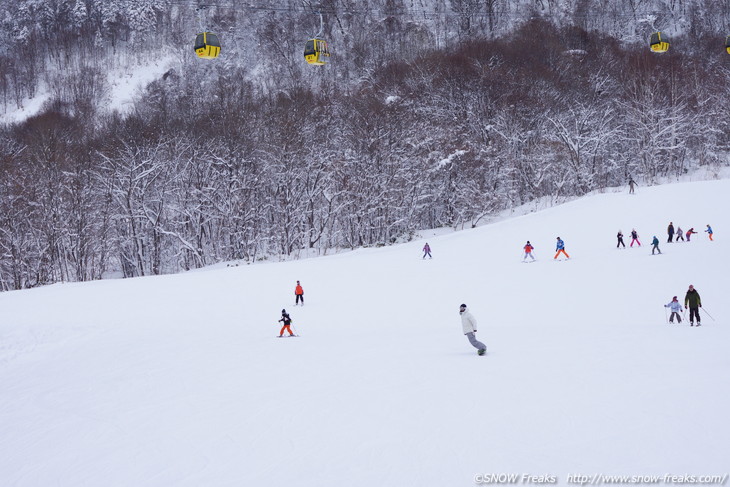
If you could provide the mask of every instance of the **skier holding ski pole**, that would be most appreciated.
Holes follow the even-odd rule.
[[[689,288],[686,294],[684,304],[686,310],[689,306],[690,316],[690,326],[694,326],[694,319],[696,318],[698,328],[700,325],[701,327],[699,311],[699,308],[702,307],[700,295],[696,290],[693,285],[689,285]]]
[[[283,325],[280,331],[279,337],[283,337],[284,331],[289,331],[289,336],[295,336],[294,332],[290,328],[292,321],[290,316],[285,309],[282,309],[282,316],[279,322],[283,322]]]
[[[528,256],[534,261],[535,259],[534,254],[533,256],[532,252],[534,249],[529,240],[528,240],[526,244],[523,248],[524,252],[524,256],[522,260],[525,263]]]
[[[676,297],[675,295],[670,303],[664,305],[665,309],[665,317],[666,315],[666,308],[670,308],[671,312],[671,316],[669,318],[668,322],[673,323],[674,316],[676,316],[678,325],[682,320],[680,314],[679,314],[682,309],[682,305],[678,301],[677,295]]]
[[[570,257],[567,253],[566,254],[564,241],[559,237],[557,237],[556,249],[556,253],[554,257],[555,261],[561,253],[564,254],[567,259],[570,259]]]

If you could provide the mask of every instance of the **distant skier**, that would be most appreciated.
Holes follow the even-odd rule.
[[[423,258],[424,260],[427,255],[430,258],[432,258],[431,254],[431,250],[429,245],[427,242],[422,249],[424,253]]]
[[[632,248],[635,242],[637,243],[639,247],[641,247],[641,243],[640,243],[638,234],[636,230],[634,229],[632,229],[631,234],[632,239],[630,245]]]
[[[683,241],[685,240],[683,230],[678,225],[676,232],[676,234],[675,243],[681,239]]]
[[[634,187],[638,184],[634,181],[632,177],[629,177],[629,193],[632,194],[634,193]]]
[[[625,244],[623,240],[623,234],[621,230],[619,230],[617,234],[617,247],[618,249],[620,245],[621,246],[624,248],[625,248]]]
[[[669,323],[673,323],[675,315],[677,319],[677,323],[681,323],[681,317],[679,313],[682,311],[682,305],[678,301],[677,296],[674,296],[671,302],[663,306],[666,308],[670,308],[671,314],[669,319]]]
[[[536,260],[532,254],[532,250],[534,250],[534,248],[530,243],[528,240],[526,244],[523,248],[525,253],[523,258],[523,262],[527,260],[525,259],[529,256],[532,260],[532,261]]]
[[[283,337],[284,331],[289,331],[289,336],[295,336],[290,327],[292,320],[290,316],[285,309],[282,309],[282,316],[279,322],[283,322],[283,325],[280,331],[279,337]]]
[[[296,281],[295,294],[295,307],[301,300],[301,304],[303,307],[304,303],[304,296],[303,298],[304,293],[303,288],[300,283],[300,281]]]
[[[471,313],[467,310],[467,306],[464,304],[460,304],[460,315],[464,334],[468,337],[469,341],[478,351],[478,355],[484,355],[486,351],[486,345],[476,339],[475,335],[477,331],[477,322]]]
[[[692,233],[693,234],[697,234],[699,232],[694,231],[694,229],[692,226],[686,233],[686,241],[689,242],[690,242]]]
[[[657,237],[655,236],[654,235],[651,243],[653,247],[652,248],[652,255],[655,255],[655,250],[658,251],[659,254],[661,254],[661,250],[659,248],[659,241]]]
[[[560,253],[565,254],[566,258],[570,259],[570,257],[566,252],[564,246],[564,241],[559,237],[557,237],[556,249],[556,253],[554,259],[554,260],[557,259]]]
[[[702,307],[700,295],[696,290],[693,285],[690,285],[685,297],[684,303],[686,310],[689,306],[690,315],[689,317],[691,326],[694,326],[693,322],[695,317],[697,322],[697,326],[701,326],[699,312],[699,308]]]
[[[674,235],[675,230],[672,222],[670,222],[670,223],[667,230],[668,234],[668,243],[672,243]]]
[[[710,241],[713,241],[713,231],[710,225],[708,224],[706,225],[707,229],[704,231],[707,232],[709,237]]]

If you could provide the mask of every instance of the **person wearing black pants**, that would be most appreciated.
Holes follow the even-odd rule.
[[[304,293],[303,288],[300,283],[300,281],[296,281],[295,294],[295,307],[301,300],[301,304],[303,307],[304,303],[304,296],[303,298]]]
[[[668,243],[672,243],[675,231],[674,228],[672,221],[670,223],[667,230],[668,234]]]
[[[694,326],[694,320],[696,317],[697,326],[701,326],[700,320],[699,309],[702,305],[700,295],[696,290],[693,285],[690,285],[685,297],[685,309],[689,308],[690,314],[689,318],[690,322],[690,326]]]

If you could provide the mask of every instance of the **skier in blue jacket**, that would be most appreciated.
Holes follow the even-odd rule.
[[[653,256],[655,254],[655,250],[659,252],[660,255],[662,253],[660,249],[659,248],[659,241],[657,237],[655,236],[653,236],[652,245],[652,254]]]
[[[668,322],[673,323],[673,319],[676,314],[677,323],[681,323],[681,317],[679,313],[682,311],[682,305],[678,301],[677,296],[674,296],[671,302],[663,306],[666,308],[670,308],[671,312],[671,315]]]
[[[570,257],[565,250],[565,248],[564,241],[559,237],[557,237],[556,249],[556,253],[554,259],[554,260],[557,259],[560,254],[560,253],[564,254],[566,258],[570,259]]]

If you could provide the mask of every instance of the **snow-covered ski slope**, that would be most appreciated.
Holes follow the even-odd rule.
[[[423,241],[294,262],[225,268],[170,276],[61,285],[0,295],[0,483],[4,486],[471,486],[477,474],[553,475],[564,486],[572,475],[714,475],[728,473],[730,453],[730,315],[727,308],[730,180],[679,184],[592,196],[541,212],[429,240],[434,260],[421,260]],[[665,305],[675,294],[682,300],[689,284],[694,284],[714,321],[704,314],[701,328],[665,324]],[[479,358],[462,333],[457,307],[466,302],[479,323],[478,338],[488,344],[488,355]],[[691,243],[665,243],[668,222],[698,231]],[[290,310],[299,339],[277,339],[280,309]],[[615,235],[622,228],[628,246],[631,227],[638,229],[643,247],[616,250]],[[552,260],[557,236],[564,238],[571,261]],[[539,261],[523,265],[521,248],[530,239]],[[295,280],[304,285],[306,306],[293,307]],[[651,256],[649,241],[656,233],[663,255]],[[703,231],[708,222],[716,232],[712,243]]]

